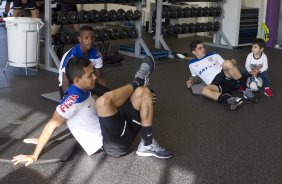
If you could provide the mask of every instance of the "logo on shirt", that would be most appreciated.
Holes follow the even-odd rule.
[[[69,108],[75,103],[79,96],[77,95],[70,95],[60,106],[60,110],[63,112],[67,111],[65,110]]]

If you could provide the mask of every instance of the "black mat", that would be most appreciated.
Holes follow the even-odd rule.
[[[75,139],[70,135],[62,139],[51,140],[45,147],[42,152],[37,162],[33,163],[36,164],[41,164],[59,162],[66,161],[70,156],[74,150],[75,147],[77,143]],[[28,144],[23,142],[23,139],[19,139],[9,138],[0,137],[0,162],[12,163],[11,161],[12,157],[21,154],[32,154],[36,145],[34,144]]]
[[[59,103],[61,100],[60,94],[59,91],[55,91],[55,92],[46,93],[41,95],[41,97],[47,99],[47,100],[51,100],[51,101]]]

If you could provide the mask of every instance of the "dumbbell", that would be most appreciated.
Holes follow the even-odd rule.
[[[202,32],[206,32],[207,30],[207,24],[205,23],[200,23],[202,27]]]
[[[174,32],[174,34],[181,34],[182,32],[182,28],[180,24],[176,24],[173,26]]]
[[[184,17],[191,17],[191,9],[188,7],[184,7],[186,8],[183,8]]]
[[[217,15],[217,11],[215,7],[210,7],[210,16],[215,17]]]
[[[220,27],[220,24],[217,20],[215,23],[214,21],[213,27],[213,31],[219,31]]]
[[[174,7],[169,7],[170,15],[171,13],[170,18],[178,18],[178,13],[176,8]]]
[[[103,9],[99,11],[100,16],[100,20],[101,22],[105,22],[109,21],[109,17],[108,10],[104,9]]]
[[[110,36],[110,32],[106,29],[102,29],[98,32],[100,32],[100,40],[102,41],[109,40]]]
[[[79,22],[84,23],[89,22],[90,16],[89,17],[89,12],[84,10],[81,10],[80,12],[79,10],[78,17]]]
[[[191,33],[195,33],[196,32],[196,28],[194,23],[189,23],[189,32]]]
[[[202,17],[204,13],[204,12],[202,7],[195,8],[197,9],[197,17]]]
[[[132,28],[128,30],[129,39],[130,38],[138,38],[138,31],[134,28]]]
[[[195,7],[191,7],[190,10],[191,14],[190,12],[191,17],[196,17],[197,15],[197,9]]]
[[[140,11],[139,10],[135,10],[133,14],[133,19],[135,20],[139,20],[141,17],[142,16]]]
[[[203,10],[203,16],[207,17],[210,16],[210,11],[209,7],[204,7]]]
[[[220,6],[216,6],[215,8],[216,12],[216,16],[221,16],[222,12],[222,8]]]
[[[202,32],[203,31],[202,24],[200,23],[196,23],[195,26],[195,31],[198,32]]]
[[[169,7],[167,6],[163,6],[163,8],[162,17],[165,18],[169,19],[171,17],[171,13]]]
[[[68,23],[68,20],[67,13],[63,12],[57,12],[53,14],[52,17],[54,23],[64,24]]]
[[[177,7],[176,9],[178,16],[178,18],[180,18],[184,17],[184,13],[182,8],[181,7]]]
[[[167,35],[171,36],[174,35],[174,26],[172,25],[168,25],[166,26],[167,34]]]
[[[133,11],[132,10],[128,10],[125,15],[127,21],[128,20],[133,20]]]
[[[75,11],[70,11],[67,16],[68,22],[72,24],[78,23],[78,13]]]
[[[183,23],[181,26],[182,30],[182,33],[188,33],[189,31],[189,25],[187,23]]]
[[[213,29],[213,23],[212,22],[208,22],[206,23],[207,31],[213,31],[214,27]]]
[[[113,40],[118,40],[120,37],[120,31],[116,29],[112,29],[112,31],[110,33],[110,38]]]
[[[114,10],[110,10],[108,14],[109,16],[109,20],[112,21],[117,21],[117,12]]]
[[[100,30],[99,29],[95,29],[94,31],[95,35],[95,40],[96,42],[100,41]]]
[[[89,17],[91,22],[95,23],[100,21],[100,15],[98,11],[96,10],[90,10],[89,13]]]
[[[74,32],[72,35],[72,43],[78,44],[76,43],[80,42],[78,40],[79,32]]]
[[[73,38],[71,33],[68,31],[62,31],[64,32],[60,32],[55,35],[55,39],[53,40],[57,40],[64,44],[71,44],[73,40],[71,39]]]
[[[120,30],[120,38],[123,39],[127,39],[129,36],[128,29],[124,28]]]
[[[124,21],[125,19],[125,11],[122,9],[118,9],[117,12],[117,19],[120,21]]]

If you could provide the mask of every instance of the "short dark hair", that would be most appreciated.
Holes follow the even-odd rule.
[[[89,66],[91,62],[87,59],[83,57],[73,57],[71,58],[70,58],[66,66],[66,75],[71,84],[72,84],[75,77],[81,78],[84,73],[84,68]]]
[[[81,27],[79,33],[80,34],[84,31],[92,31],[95,35],[95,32],[93,28],[94,27],[92,27],[88,25],[85,25]]]
[[[266,44],[264,40],[261,38],[257,38],[255,39],[251,42],[252,46],[253,44],[257,44],[260,48],[265,48],[265,44]]]
[[[202,44],[204,42],[200,40],[195,40],[191,42],[190,47],[191,51],[194,51],[197,47],[198,44]]]

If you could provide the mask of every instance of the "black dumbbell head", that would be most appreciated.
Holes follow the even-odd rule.
[[[102,41],[109,40],[110,36],[110,34],[108,30],[106,29],[101,29],[100,32],[100,40]]]
[[[117,12],[114,10],[110,10],[108,14],[109,16],[109,20],[112,21],[117,21]]]
[[[113,40],[118,40],[120,37],[120,33],[117,29],[113,29],[110,33],[110,38]]]
[[[176,34],[181,34],[182,32],[182,28],[180,24],[175,24],[173,27],[175,35]]]
[[[129,38],[138,38],[138,31],[134,28],[131,29],[130,28],[128,32]]]
[[[128,30],[129,29],[124,28],[120,30],[120,38],[123,39],[127,39],[129,37]]]
[[[73,40],[72,38],[73,38],[71,33],[67,31],[63,31],[65,32],[58,33],[60,37],[61,42],[64,44],[71,44]]]
[[[72,24],[74,24],[78,23],[78,12],[74,11],[70,11],[69,13],[68,11],[68,17],[67,15],[68,19],[68,22]]]
[[[84,10],[81,10],[80,12],[79,10],[78,17],[79,22],[84,23],[85,23],[89,22],[90,16],[89,17],[89,12]]]
[[[128,10],[125,15],[126,16],[126,20],[133,20],[133,11],[132,10]]]
[[[100,21],[100,15],[98,11],[96,10],[90,10],[89,13],[89,17],[91,22],[95,23]]]
[[[100,20],[101,22],[105,22],[109,21],[109,17],[108,10],[104,9],[103,9],[99,11],[100,16]]]
[[[117,12],[117,19],[120,21],[124,21],[125,19],[125,11],[122,9],[118,9]]]
[[[133,14],[133,19],[136,20],[140,20],[141,16],[142,16],[141,11],[137,10],[135,10]]]

